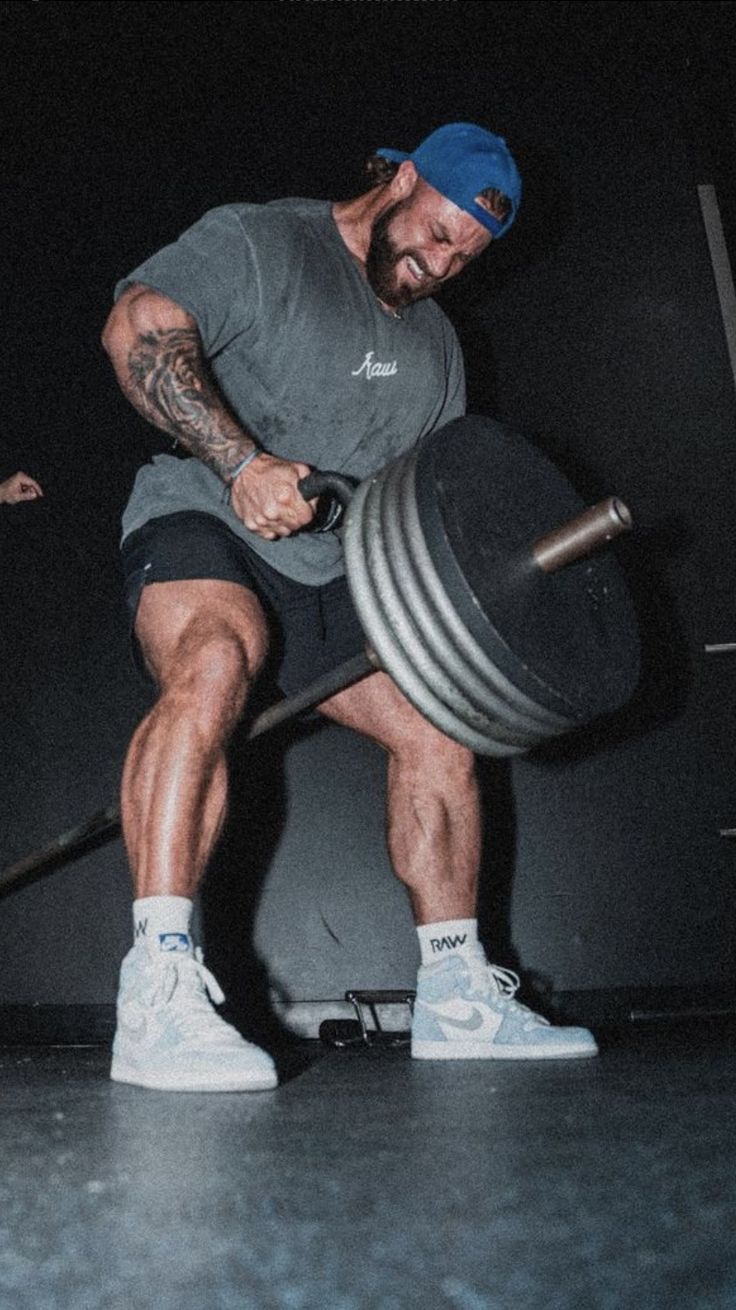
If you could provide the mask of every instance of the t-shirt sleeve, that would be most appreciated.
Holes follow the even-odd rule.
[[[196,319],[206,355],[211,358],[237,336],[254,329],[258,316],[260,301],[260,280],[253,246],[237,208],[224,206],[210,211],[172,243],[145,260],[115,287],[116,300],[130,284],[139,283],[151,287],[181,306]]]

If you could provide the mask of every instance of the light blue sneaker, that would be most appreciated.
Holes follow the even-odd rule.
[[[411,1056],[418,1059],[479,1059],[512,1060],[579,1058],[595,1056],[598,1050],[594,1037],[588,1030],[578,1027],[555,1027],[514,999],[520,983],[517,974],[488,963],[482,951],[476,954],[450,954],[443,960],[419,969],[412,1024]]]
[[[212,1008],[224,1002],[224,995],[212,974],[203,966],[201,951],[191,952],[184,937],[184,948],[157,950],[140,943],[131,949],[122,963],[117,1009],[117,1028],[114,1040],[111,1079],[158,1090],[202,1092],[253,1091],[275,1088],[279,1079],[270,1055],[247,1041]]]

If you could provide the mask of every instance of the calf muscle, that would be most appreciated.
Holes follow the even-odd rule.
[[[159,699],[136,731],[129,749],[122,780],[123,830],[137,896],[164,895],[194,896],[222,826],[227,802],[226,744],[241,714],[251,684],[265,656],[267,641],[265,619],[256,598],[241,586],[212,580],[152,584],[143,591],[136,628],[145,657],[161,688]]]

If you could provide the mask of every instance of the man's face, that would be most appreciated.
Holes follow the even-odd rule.
[[[415,189],[409,197],[396,203],[374,222],[366,262],[366,276],[373,291],[384,304],[397,308],[435,293],[440,285],[455,275],[490,244],[491,234],[475,219],[418,178]]]

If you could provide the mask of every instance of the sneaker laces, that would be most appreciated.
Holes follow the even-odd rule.
[[[486,994],[492,991],[502,1000],[506,1009],[524,1019],[524,1027],[528,1029],[537,1026],[549,1026],[549,1021],[537,1014],[528,1007],[514,998],[521,984],[519,976],[513,971],[490,963],[481,955],[465,959],[470,973],[473,990]]]
[[[175,959],[161,959],[159,965],[160,975],[150,999],[151,1005],[162,1004],[170,1007],[175,1016],[177,1025],[184,1036],[194,1038],[200,1043],[208,1041],[222,1043],[224,1034],[223,1029],[230,1031],[230,1026],[214,1011],[213,1006],[222,1004],[225,1000],[224,994],[213,974],[204,966],[201,948],[196,948],[194,955],[180,955]],[[232,1029],[233,1037],[240,1036]]]

